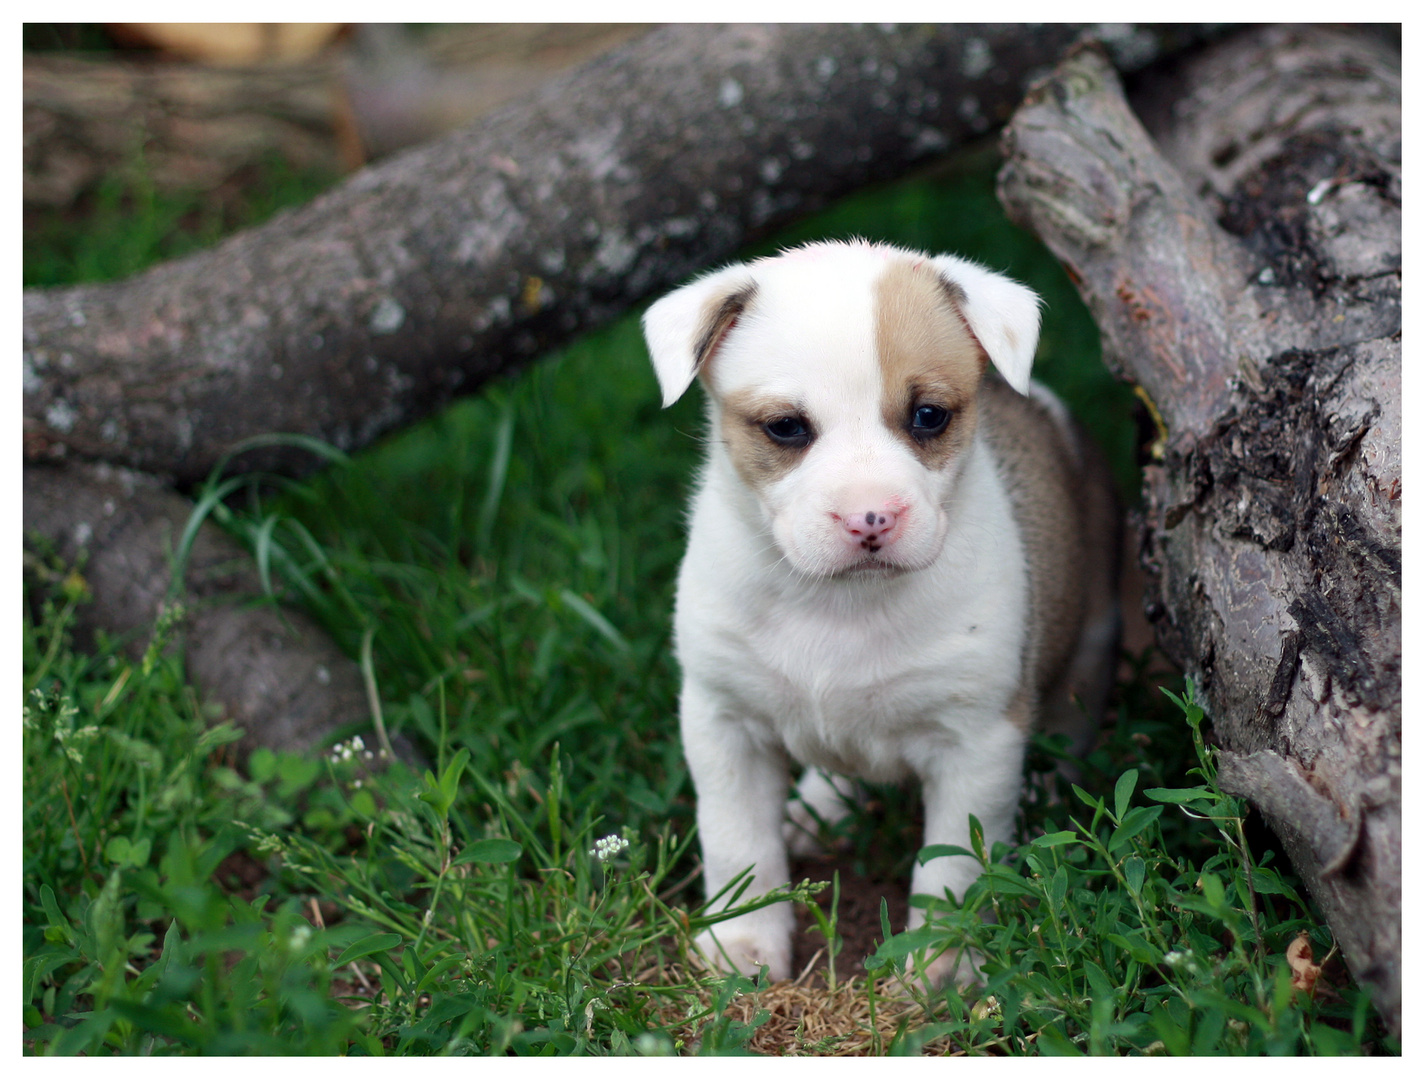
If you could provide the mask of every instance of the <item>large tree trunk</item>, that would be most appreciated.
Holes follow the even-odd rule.
[[[1144,87],[1143,108],[1156,140],[1130,110],[1110,64],[1095,50],[1080,50],[1034,91],[1006,131],[1001,196],[1012,215],[1038,233],[1067,265],[1102,330],[1106,358],[1147,392],[1165,428],[1160,460],[1147,469],[1143,555],[1151,576],[1148,611],[1164,647],[1197,681],[1221,744],[1220,781],[1263,811],[1320,906],[1354,975],[1371,989],[1386,1024],[1400,1031],[1401,859],[1401,231],[1399,54],[1380,41],[1309,28],[1272,28],[1218,45]]]
[[[313,203],[205,252],[161,266],[125,283],[26,292],[24,299],[24,423],[28,460],[74,454],[191,482],[206,475],[234,442],[273,431],[305,433],[349,450],[362,445],[734,252],[749,239],[873,180],[892,177],[1002,122],[1018,101],[1029,74],[1049,66],[1081,32],[1081,26],[681,26],[654,31],[466,130],[368,168]],[[1142,66],[1170,45],[1201,32],[1124,28],[1114,37],[1126,66]],[[296,472],[313,466],[311,457],[287,447],[252,453],[241,464]]]

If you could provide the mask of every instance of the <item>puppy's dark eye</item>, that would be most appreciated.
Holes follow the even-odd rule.
[[[936,405],[924,404],[915,408],[911,417],[911,434],[917,438],[922,439],[932,438],[942,433],[948,424],[951,414],[948,409]]]
[[[763,429],[771,440],[779,445],[794,448],[804,448],[811,442],[811,433],[804,420],[795,416],[784,416],[763,424]]]

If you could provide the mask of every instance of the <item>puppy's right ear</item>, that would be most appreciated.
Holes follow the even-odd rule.
[[[1031,289],[975,263],[949,255],[934,257],[933,262],[943,279],[959,288],[962,296],[957,306],[986,353],[1008,384],[1023,394],[1028,392],[1032,365],[1039,336],[1041,299]]]
[[[739,263],[707,274],[665,296],[650,307],[643,317],[643,329],[666,408],[681,397],[752,300],[757,288],[749,268]]]

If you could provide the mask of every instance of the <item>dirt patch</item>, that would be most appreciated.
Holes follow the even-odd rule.
[[[881,918],[881,906],[884,899],[892,934],[903,930],[908,916],[908,882],[872,879],[857,873],[850,865],[831,854],[820,858],[797,860],[792,867],[792,880],[832,881],[834,875],[839,875],[840,896],[835,915],[837,932],[843,942],[835,958],[837,977],[841,979],[866,976],[865,959],[873,954],[884,939]],[[825,987],[829,958],[826,939],[810,910],[798,911],[798,927],[793,944],[793,977],[808,975],[812,985]],[[829,885],[815,899],[829,921],[833,916],[831,909],[833,889]]]

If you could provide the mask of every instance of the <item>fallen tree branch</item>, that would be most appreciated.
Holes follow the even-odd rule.
[[[23,192],[25,206],[64,207],[108,176],[141,162],[149,180],[157,190],[210,190],[274,155],[297,169],[321,169],[337,175],[343,166],[333,128],[338,98],[337,68],[330,58],[301,65],[240,69],[95,59],[83,56],[41,54],[24,57]]]
[[[1106,359],[1145,390],[1164,426],[1160,460],[1145,471],[1144,563],[1150,574],[1148,612],[1166,652],[1195,678],[1221,743],[1221,783],[1262,809],[1331,926],[1354,976],[1370,989],[1389,1028],[1399,1033],[1401,963],[1400,82],[1398,53],[1376,40],[1310,28],[1275,28],[1237,37],[1156,76],[1143,109],[1157,123],[1156,141],[1134,115],[1106,58],[1081,49],[1034,91],[1006,130],[1001,197],[1013,217],[1037,232],[1068,267],[1102,331]]]
[[[1084,28],[1061,26],[676,26],[657,29],[461,132],[365,169],[316,201],[216,247],[117,284],[26,291],[24,299],[24,430],[27,461],[73,456],[118,464],[189,483],[202,479],[234,443],[263,432],[303,433],[354,450],[722,258],[768,230],[871,181],[890,178],[998,125],[1016,104],[1030,75],[1049,66]],[[1111,34],[1127,67],[1139,67],[1202,31],[1125,27]],[[300,452],[272,449],[245,455],[237,466],[298,473],[312,464]]]

